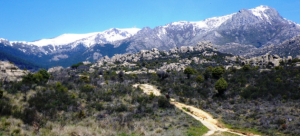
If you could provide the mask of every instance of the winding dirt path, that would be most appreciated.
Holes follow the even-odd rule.
[[[221,132],[227,132],[238,135],[243,136],[250,136],[253,134],[245,134],[237,132],[235,132],[227,128],[222,127],[215,118],[214,120],[212,116],[212,115],[204,111],[193,106],[188,105],[178,102],[171,98],[171,104],[175,105],[177,108],[183,111],[194,118],[199,121],[209,129],[209,131],[203,136],[207,136],[215,134]],[[139,86],[146,94],[150,95],[151,91],[154,95],[158,96],[161,96],[160,90],[158,90],[155,86],[147,84],[135,84],[132,86],[137,87]],[[254,135],[257,136],[259,135]]]

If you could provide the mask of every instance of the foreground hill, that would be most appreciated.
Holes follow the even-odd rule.
[[[48,71],[44,70],[24,76],[21,82],[2,82],[0,92],[0,108],[1,114],[0,135],[201,135],[207,133],[208,129],[198,121],[192,118],[187,114],[176,108],[168,101],[168,96],[185,105],[190,105],[211,114],[214,120],[218,120],[218,127],[224,127],[248,135],[252,133],[264,135],[299,135],[299,108],[300,61],[291,57],[282,58],[277,55],[267,54],[249,59],[219,52],[214,49],[212,42],[200,42],[194,46],[184,46],[166,51],[160,51],[156,49],[148,50],[143,50],[137,53],[125,54],[118,54],[111,57],[104,57],[93,63],[84,62],[73,65],[68,68],[53,68]],[[153,94],[145,95],[140,87],[135,88],[131,85],[146,83],[154,85],[166,96],[157,96]],[[194,111],[186,107],[185,111],[190,113]]]

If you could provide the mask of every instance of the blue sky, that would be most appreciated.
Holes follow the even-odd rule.
[[[266,5],[275,8],[283,17],[300,24],[300,1],[298,0],[0,0],[0,16],[1,20],[0,25],[0,38],[4,38],[13,41],[32,41],[47,38],[52,38],[65,33],[83,33],[98,32],[106,30],[110,28],[128,28],[135,27],[142,28],[147,26],[151,28],[173,22],[180,21],[200,21],[204,19],[217,16],[221,16],[234,13],[241,9],[248,9],[256,7],[260,5]]]

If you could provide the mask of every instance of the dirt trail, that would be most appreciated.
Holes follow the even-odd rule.
[[[188,105],[178,102],[171,98],[171,104],[175,105],[175,106],[183,111],[197,120],[198,120],[210,130],[204,135],[207,136],[208,136],[218,132],[227,132],[238,135],[245,136],[246,136],[246,134],[241,133],[237,132],[233,132],[233,131],[228,129],[221,126],[216,119],[213,119],[212,115],[204,111],[193,106]],[[149,95],[152,91],[154,95],[159,96],[161,95],[160,90],[159,90],[155,87],[153,85],[145,84],[135,84],[132,86],[137,87],[139,86],[144,92],[145,93]],[[251,135],[252,134],[247,134],[247,135]],[[254,135],[257,136],[259,135]]]

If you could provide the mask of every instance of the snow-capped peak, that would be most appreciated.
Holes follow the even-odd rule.
[[[232,18],[233,15],[237,13],[235,13],[233,14],[227,15],[219,17],[215,17],[206,19],[201,21],[195,22],[190,22],[193,24],[197,27],[200,28],[206,28],[211,29],[219,27],[219,26],[229,19]]]
[[[200,21],[191,21],[193,22],[183,21],[173,22],[166,25],[164,27],[174,26],[178,26],[183,28],[184,25],[191,24],[195,27],[199,29],[213,29],[218,27],[223,23],[229,19],[232,18],[233,15],[237,13],[234,13],[232,14],[219,17],[214,17],[210,18]]]
[[[61,45],[65,45],[73,43],[83,43],[87,46],[89,46],[98,43],[105,43],[112,42],[125,39],[126,38],[130,37],[137,33],[140,29],[138,28],[127,28],[125,29],[113,28],[102,32],[98,32],[83,34],[64,34],[54,38],[48,39],[42,39],[37,41],[29,42],[21,42],[23,43],[31,45],[35,45],[40,47],[50,45],[54,46]],[[98,41],[94,39],[97,37],[97,38],[101,38],[102,39]],[[12,41],[11,43],[17,43],[16,41]]]
[[[11,45],[9,41],[7,39],[1,38],[0,39],[0,43],[2,43],[6,46],[7,45]]]
[[[262,17],[265,17],[266,18],[268,22],[270,22],[269,17],[265,12],[266,10],[271,9],[267,6],[262,5],[255,8],[249,10],[254,14],[252,15],[254,15],[260,18],[261,19],[265,19]]]
[[[54,38],[50,39],[43,39],[36,41],[32,42],[28,42],[28,44],[31,44],[42,47],[40,46],[55,45],[53,46],[58,45],[63,45],[74,42],[74,41],[79,40],[84,38],[89,37],[98,33],[89,33],[87,34],[64,34]]]

